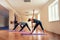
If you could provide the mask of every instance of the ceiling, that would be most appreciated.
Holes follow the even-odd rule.
[[[40,12],[40,9],[39,8],[43,5],[49,1],[50,0],[31,0],[31,2],[24,2],[24,0],[0,0],[0,4],[7,8],[8,9],[12,8],[18,12],[20,14],[25,14],[32,13],[33,9],[37,10],[36,11]]]

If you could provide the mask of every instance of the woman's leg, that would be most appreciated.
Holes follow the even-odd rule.
[[[42,25],[42,23],[39,23],[40,26],[43,31],[44,31],[44,29]]]
[[[26,25],[29,30],[30,32],[31,30],[28,25],[27,23]]]
[[[13,25],[15,26],[13,30],[15,30],[18,25],[18,24]]]

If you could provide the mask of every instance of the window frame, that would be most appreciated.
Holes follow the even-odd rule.
[[[56,4],[59,3],[58,0],[56,0],[48,6],[48,19],[49,19],[49,22],[53,22],[53,21],[59,21],[60,19],[59,19],[59,9],[58,8],[59,8],[59,4],[58,4],[58,8],[57,7],[58,11],[55,10],[54,9],[56,9],[55,7],[56,7]],[[54,19],[54,17],[58,17],[58,19],[56,18]],[[54,7],[54,9],[52,10],[52,7]],[[54,13],[52,14],[52,11],[54,11]],[[57,13],[55,13],[55,11],[58,12],[58,14]],[[56,15],[56,16],[53,15]],[[54,13],[55,13],[55,14]],[[57,14],[57,15],[56,15]],[[57,15],[58,15],[58,16]]]

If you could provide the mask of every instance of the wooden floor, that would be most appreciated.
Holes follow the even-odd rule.
[[[33,35],[35,36],[29,35],[22,35],[18,32],[9,32],[5,30],[0,30],[0,40],[60,40],[60,35],[54,33],[48,32],[44,32],[48,35]]]

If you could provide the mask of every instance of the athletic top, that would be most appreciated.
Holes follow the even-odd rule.
[[[28,23],[25,22],[19,22],[20,25],[24,25]]]
[[[36,19],[33,19],[33,23],[41,23],[41,21]]]

